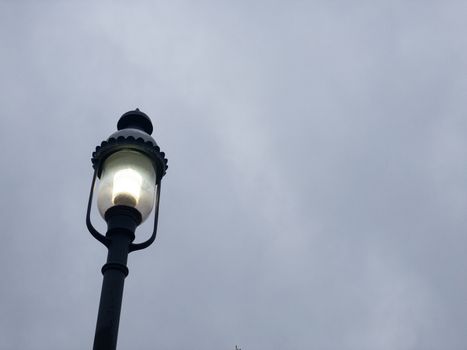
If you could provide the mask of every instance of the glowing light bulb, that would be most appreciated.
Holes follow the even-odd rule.
[[[128,168],[126,169],[120,170],[115,173],[113,180],[112,197],[112,201],[114,205],[124,205],[134,207],[137,205],[140,197],[143,180],[142,176],[136,171],[132,169]]]
[[[130,150],[121,150],[110,155],[104,162],[97,192],[97,202],[100,214],[105,218],[105,214],[111,207],[120,205],[132,207],[139,211],[142,216],[143,221],[147,218],[151,211],[155,202],[156,176],[154,165],[148,157],[141,153]]]

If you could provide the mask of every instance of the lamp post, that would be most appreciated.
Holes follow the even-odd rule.
[[[94,237],[108,248],[107,263],[102,267],[103,279],[93,350],[111,350],[116,349],[118,330],[125,277],[128,276],[127,259],[130,252],[146,248],[153,243],[156,236],[161,184],[161,180],[167,169],[167,159],[151,135],[153,128],[151,121],[147,115],[137,109],[126,113],[119,120],[117,126],[118,131],[114,133],[96,149],[92,156],[92,161],[94,172],[88,203],[86,219],[87,228]],[[100,213],[107,223],[107,231],[105,236],[98,232],[92,225],[90,216],[96,179],[100,180],[97,189],[97,205]],[[136,229],[149,215],[154,207],[154,226],[153,231],[149,239],[140,243],[133,243]]]

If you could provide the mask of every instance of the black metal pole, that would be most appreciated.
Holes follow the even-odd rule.
[[[111,208],[106,212],[105,216],[108,226],[108,230],[106,236],[109,239],[107,263],[102,267],[103,279],[93,350],[115,350],[117,344],[118,330],[125,278],[128,274],[127,261],[130,244],[134,240],[136,227],[141,221],[141,215],[136,209],[124,206],[116,206]]]

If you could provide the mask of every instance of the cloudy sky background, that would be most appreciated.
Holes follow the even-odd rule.
[[[90,349],[92,345],[106,251],[87,231],[83,220],[92,173],[90,158],[93,148],[114,131],[119,115],[138,106],[152,118],[155,126],[154,136],[169,157],[169,170],[163,183],[158,240],[154,246],[130,256],[119,335],[119,349],[233,349],[236,344],[244,350],[463,349],[467,347],[467,9],[466,1],[166,1],[33,2],[4,0],[0,2],[0,144],[2,151],[0,211],[1,222],[0,349],[43,350]],[[150,229],[145,225],[137,237],[143,239]],[[94,221],[105,229],[97,214]]]

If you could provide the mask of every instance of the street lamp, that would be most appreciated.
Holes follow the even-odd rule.
[[[161,180],[167,169],[167,160],[164,154],[151,136],[153,129],[151,121],[147,115],[138,109],[123,114],[117,125],[118,131],[114,133],[96,149],[92,156],[92,161],[94,172],[88,203],[86,219],[87,228],[94,237],[108,248],[107,263],[102,267],[103,279],[93,350],[111,350],[116,349],[119,322],[125,277],[128,275],[127,260],[129,252],[143,249],[152,244],[156,236],[161,185]],[[107,223],[107,231],[105,236],[100,233],[93,227],[90,217],[96,178],[100,179],[97,190],[97,205],[100,213]],[[133,243],[136,229],[149,215],[154,207],[154,229],[149,239],[140,243]]]

